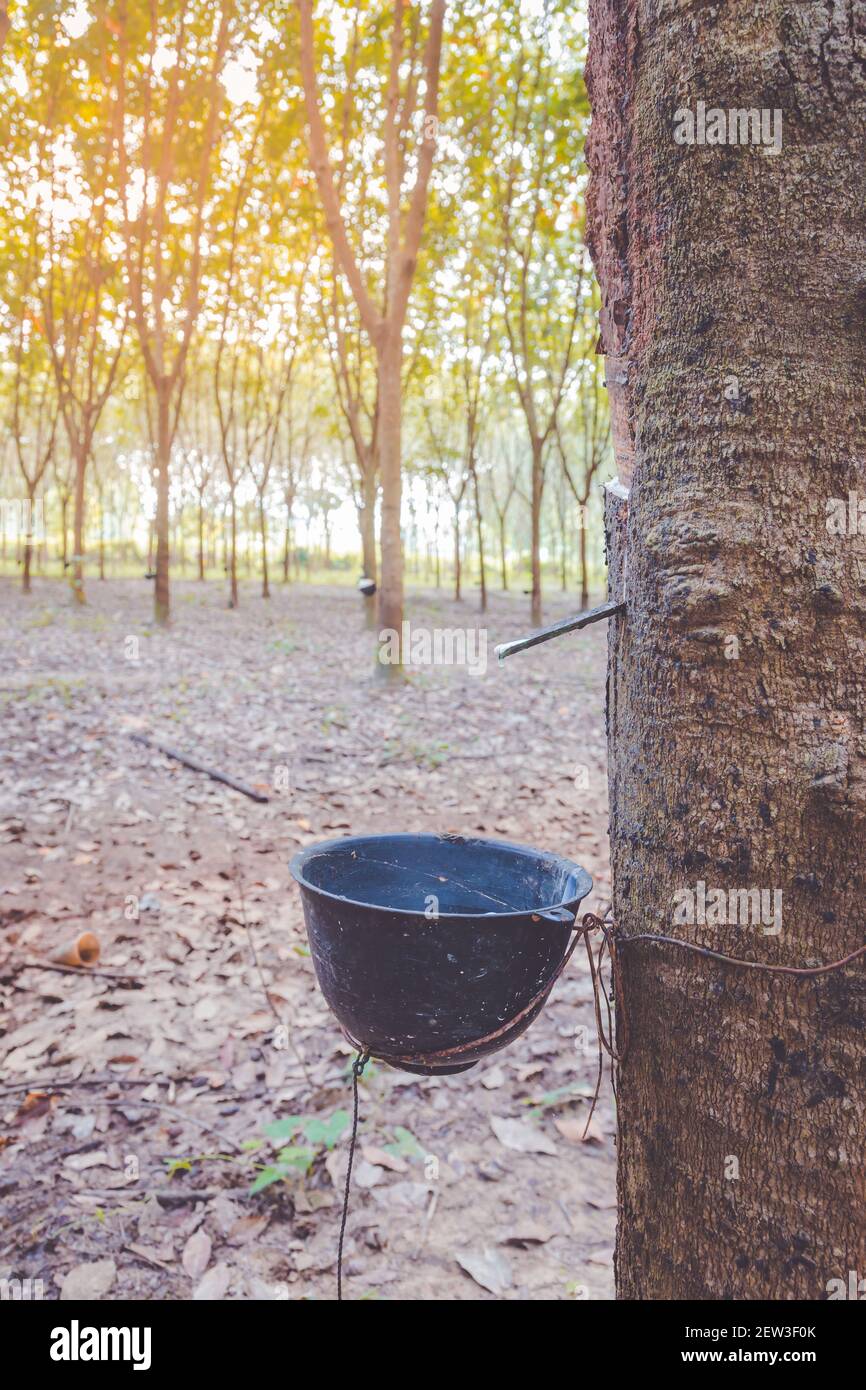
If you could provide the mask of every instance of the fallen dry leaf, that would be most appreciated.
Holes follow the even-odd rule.
[[[206,1269],[211,1255],[212,1245],[211,1239],[204,1230],[200,1229],[187,1239],[182,1256],[182,1265],[188,1276],[194,1281],[200,1280]]]
[[[222,1299],[227,1291],[231,1281],[232,1271],[228,1265],[221,1263],[212,1267],[204,1276],[193,1292],[193,1301],[217,1301]]]
[[[114,1261],[108,1258],[77,1265],[68,1272],[64,1279],[60,1294],[61,1301],[95,1301],[104,1297],[112,1287],[115,1281],[117,1272]]]
[[[487,1290],[498,1295],[503,1293],[513,1285],[513,1276],[510,1263],[501,1252],[489,1247],[482,1250],[462,1252],[456,1256],[457,1262],[464,1271],[469,1274],[474,1281]]]
[[[409,1166],[405,1160],[397,1155],[393,1155],[375,1146],[365,1146],[362,1151],[363,1158],[369,1163],[399,1173],[407,1172]]]
[[[493,1115],[490,1121],[492,1130],[503,1146],[513,1151],[528,1154],[535,1153],[555,1156],[557,1151],[553,1141],[540,1129],[525,1121]]]

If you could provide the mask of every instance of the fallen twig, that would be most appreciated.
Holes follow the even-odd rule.
[[[65,1195],[72,1197],[84,1197],[102,1200],[118,1197],[125,1199],[137,1200],[155,1197],[158,1201],[175,1204],[183,1204],[189,1202],[208,1201],[220,1195],[225,1189],[217,1188],[184,1192],[161,1188],[143,1188],[129,1189],[117,1188],[99,1189],[91,1188],[78,1190]]]
[[[153,740],[145,735],[135,733],[129,736],[137,743],[143,746],[160,752],[191,770],[204,774],[210,778],[239,792],[258,803],[268,803],[270,799],[268,795],[257,791],[248,785],[177,750]]]
[[[14,962],[11,967],[14,972],[18,973],[26,969],[37,969],[57,973],[65,973],[83,977],[96,977],[132,983],[138,988],[142,988],[144,984],[144,977],[140,975],[132,975],[121,972],[115,972],[98,969],[88,966],[70,966],[30,959],[25,959],[19,962]]]

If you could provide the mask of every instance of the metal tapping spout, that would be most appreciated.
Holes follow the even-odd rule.
[[[608,602],[539,630],[523,638],[497,645],[494,650],[500,664],[509,656],[570,632],[579,630],[591,624],[608,618],[625,611],[626,604],[623,600],[619,602]]]

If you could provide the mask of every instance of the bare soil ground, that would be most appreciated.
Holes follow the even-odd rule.
[[[488,616],[489,664],[483,676],[445,667],[416,670],[396,689],[383,688],[353,590],[278,586],[269,603],[244,588],[240,611],[229,612],[217,584],[175,583],[172,630],[152,628],[152,589],[145,581],[90,582],[88,608],[73,611],[64,585],[39,580],[29,600],[8,580],[0,582],[2,762],[0,914],[0,1277],[42,1279],[46,1298],[333,1298],[351,1055],[318,992],[288,861],[299,846],[336,835],[400,829],[475,833],[526,842],[577,858],[596,879],[590,907],[608,898],[603,698],[605,631],[602,625],[495,665],[492,644],[527,631],[527,599],[494,594]],[[346,1296],[436,1300],[605,1298],[613,1295],[614,1119],[607,1076],[587,1143],[580,1140],[596,1079],[595,1030],[588,968],[578,951],[537,1023],[515,1044],[461,1076],[423,1079],[372,1064],[362,1079],[360,1140],[347,1239]],[[142,731],[270,793],[260,805],[132,741]],[[130,979],[35,969],[86,928],[101,941],[99,968]],[[427,591],[409,596],[412,622],[441,627],[476,625],[476,608]],[[289,1175],[251,1195],[251,1186],[290,1140],[268,1136],[265,1125],[299,1116]],[[575,609],[575,599],[559,596],[546,607],[550,621]]]

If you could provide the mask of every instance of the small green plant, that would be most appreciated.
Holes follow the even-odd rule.
[[[250,1196],[298,1171],[307,1174],[321,1153],[334,1148],[348,1125],[350,1117],[346,1110],[337,1110],[327,1120],[319,1116],[292,1115],[264,1126],[264,1135],[272,1141],[293,1141],[300,1135],[306,1142],[302,1144],[289,1142],[279,1150],[275,1161],[261,1168],[250,1188]],[[262,1147],[263,1140],[252,1140],[243,1147],[250,1149]]]
[[[395,1157],[408,1158],[424,1157],[424,1150],[409,1130],[401,1126],[396,1126],[393,1131],[395,1143],[385,1145],[385,1151]]]
[[[544,1093],[537,1097],[530,1098],[524,1101],[527,1106],[531,1106],[530,1115],[533,1119],[540,1118],[548,1108],[571,1104],[586,1098],[586,1088],[579,1085],[570,1084],[549,1092]]]

